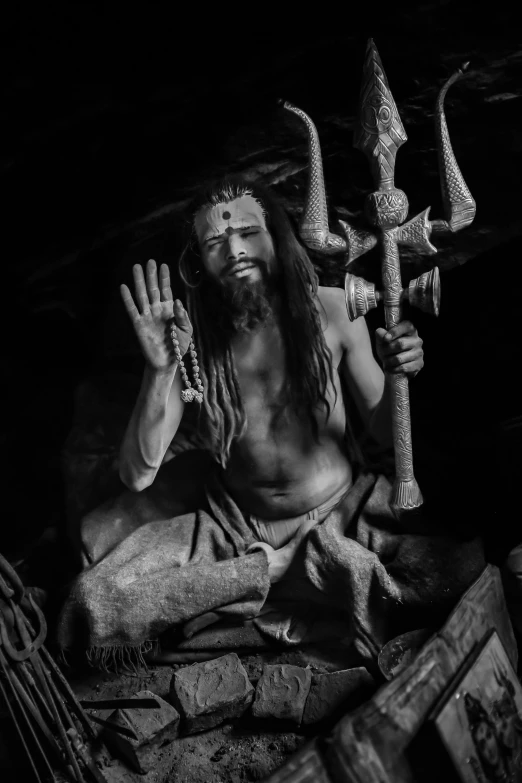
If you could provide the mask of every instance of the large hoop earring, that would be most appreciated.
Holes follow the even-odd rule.
[[[187,272],[186,256],[190,247],[190,241],[183,250],[179,259],[178,266],[179,274],[181,279],[186,286],[191,289],[195,289],[199,288],[201,281],[201,274],[199,269],[195,270],[195,274],[199,275],[199,279],[195,281],[189,279]]]

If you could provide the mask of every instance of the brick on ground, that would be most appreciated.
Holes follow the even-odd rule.
[[[183,732],[188,734],[207,729],[244,713],[251,703],[254,695],[254,689],[240,660],[236,653],[230,653],[212,660],[193,664],[175,672],[171,681],[169,698],[181,715]]]
[[[179,730],[180,715],[174,707],[162,698],[148,690],[144,690],[134,694],[134,698],[154,698],[161,706],[157,709],[117,709],[109,716],[108,721],[129,729],[134,732],[136,739],[132,739],[114,732],[106,731],[105,738],[110,749],[128,763],[137,771],[144,774],[152,769],[157,759],[157,751],[159,747],[172,741],[178,736]]]
[[[300,725],[312,678],[311,670],[288,664],[277,664],[275,665],[265,665],[261,676],[258,682],[254,702],[252,708],[252,714],[257,718],[271,718],[288,721]]]
[[[360,667],[331,673],[313,675],[310,689],[304,710],[302,722],[304,726],[313,724],[337,715],[340,710],[354,709],[371,696],[377,687],[374,679],[364,667]]]

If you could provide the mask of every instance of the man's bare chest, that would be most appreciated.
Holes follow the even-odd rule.
[[[305,381],[305,374],[310,369],[297,367],[295,362],[289,361],[288,349],[279,329],[266,329],[249,340],[244,340],[233,348],[235,365],[243,403],[247,417],[252,424],[253,419],[268,426],[275,419],[282,425],[281,414],[286,411],[285,419],[292,416],[290,391]],[[337,387],[337,368],[340,358],[339,351],[335,345],[330,346],[328,341],[329,356],[322,354],[318,359],[332,364],[334,383]],[[327,388],[327,397],[334,389]],[[307,350],[312,350],[310,345]]]
[[[264,408],[268,410],[278,407],[284,403],[285,389],[288,390],[289,380],[285,348],[281,341],[268,334],[264,340],[254,340],[248,345],[244,345],[241,349],[234,352],[235,365],[243,402],[247,413]]]

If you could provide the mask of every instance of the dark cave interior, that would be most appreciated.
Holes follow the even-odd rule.
[[[521,414],[515,369],[518,343],[515,326],[520,274],[516,256],[520,227],[518,204],[519,116],[521,49],[512,38],[513,17],[500,7],[497,18],[473,13],[469,3],[423,3],[415,11],[398,9],[353,23],[347,35],[342,24],[316,31],[291,16],[275,28],[268,19],[251,22],[240,15],[220,32],[190,16],[174,28],[159,8],[132,15],[84,4],[31,13],[5,27],[3,98],[6,136],[2,166],[6,199],[4,224],[13,243],[3,276],[6,283],[4,362],[6,405],[3,452],[10,521],[4,528],[3,550],[17,549],[48,527],[59,526],[63,517],[60,453],[72,421],[74,390],[81,379],[110,367],[140,373],[140,362],[118,298],[118,284],[129,278],[131,263],[152,257],[168,261],[176,257],[176,221],[183,203],[201,180],[230,170],[254,172],[273,185],[295,216],[301,207],[305,183],[306,147],[302,132],[276,103],[282,96],[305,108],[319,125],[331,212],[358,216],[370,181],[366,159],[350,145],[365,42],[369,32],[374,35],[409,137],[397,161],[397,180],[410,197],[411,214],[432,203],[432,216],[441,211],[432,121],[434,96],[442,80],[466,59],[471,62],[469,73],[448,98],[447,116],[455,152],[479,208],[474,225],[442,247],[436,260],[442,271],[442,312],[438,322],[416,312],[417,324],[426,344],[427,366],[415,386],[413,414],[418,444],[430,438],[445,457],[430,464],[429,475],[456,460],[444,473],[453,477],[468,463],[471,483],[478,472],[508,478],[520,437],[516,420]]]
[[[521,158],[522,43],[515,6],[485,13],[469,2],[441,1],[363,11],[356,20],[348,8],[328,15],[328,24],[318,26],[300,18],[251,17],[247,10],[225,11],[214,23],[200,10],[186,11],[177,18],[161,4],[130,11],[84,3],[12,12],[2,31],[4,139],[1,167],[5,193],[4,230],[9,238],[3,273],[4,356],[3,361],[4,416],[2,430],[4,521],[0,552],[26,569],[27,580],[50,591],[64,583],[75,570],[69,545],[63,449],[74,419],[77,388],[89,378],[117,375],[139,378],[142,362],[119,298],[118,284],[129,281],[132,264],[151,258],[173,264],[179,251],[179,219],[186,201],[202,181],[229,171],[253,173],[275,188],[293,217],[298,218],[306,186],[307,144],[301,129],[277,104],[284,97],[308,112],[317,124],[322,144],[331,219],[361,216],[364,196],[371,188],[369,166],[351,142],[366,38],[374,36],[409,139],[398,156],[395,181],[410,197],[410,216],[432,204],[432,217],[442,215],[433,127],[433,106],[440,84],[463,62],[470,61],[469,71],[448,96],[446,111],[454,151],[477,204],[477,219],[467,231],[438,243],[442,285],[441,315],[437,321],[417,311],[411,315],[424,341],[426,364],[411,390],[416,473],[428,496],[437,498],[446,523],[483,531],[490,543],[492,559],[500,558],[513,538],[522,438],[522,406],[517,377],[520,349],[517,316],[522,285],[519,256],[522,227],[519,205]],[[93,440],[92,458],[111,452],[121,434],[117,422],[104,441]],[[365,256],[365,275],[377,275],[378,259]],[[371,328],[381,325],[382,313],[375,311],[367,317]],[[342,285],[342,276],[331,283],[326,271],[320,272],[324,283]],[[408,277],[418,274],[410,263],[403,270]]]

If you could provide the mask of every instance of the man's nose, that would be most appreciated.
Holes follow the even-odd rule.
[[[228,236],[227,256],[227,260],[233,260],[238,259],[246,255],[246,250],[245,243],[242,237],[238,234],[232,234]]]

